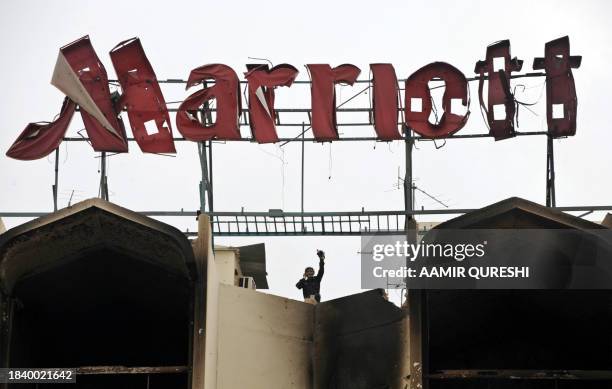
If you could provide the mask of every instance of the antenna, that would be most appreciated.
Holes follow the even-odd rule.
[[[418,187],[417,187],[415,183],[416,179],[414,179],[411,186],[413,193],[413,203],[415,200],[414,191],[418,191],[422,193],[428,197],[441,205],[446,208],[449,208],[449,206],[439,199],[422,189]],[[393,186],[397,189],[403,188],[402,187],[405,180],[403,179],[399,173],[399,166],[398,168],[398,181],[396,185]],[[414,208],[414,203],[413,205],[413,210]]]
[[[413,183],[413,189],[419,191],[435,201],[440,204],[446,208],[450,208],[446,204],[432,195],[431,195],[425,191],[419,188]]]
[[[73,189],[70,196],[68,203],[68,207],[72,206],[71,205],[71,203],[74,193],[74,189]]]

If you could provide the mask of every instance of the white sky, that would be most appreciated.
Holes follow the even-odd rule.
[[[48,211],[52,209],[53,157],[31,162],[15,161],[3,155],[28,122],[51,120],[59,111],[63,95],[49,84],[58,48],[88,33],[111,79],[116,77],[108,53],[119,41],[138,35],[159,79],[186,78],[192,68],[209,63],[227,63],[241,76],[249,56],[270,59],[274,64],[291,63],[301,71],[297,79],[307,79],[305,63],[354,64],[362,69],[361,79],[368,78],[368,63],[390,62],[401,79],[432,61],[447,61],[471,77],[475,62],[484,58],[487,45],[500,39],[511,39],[512,55],[524,60],[523,72],[530,72],[534,56],[543,56],[545,42],[569,34],[572,55],[583,55],[582,67],[574,71],[579,100],[577,136],[555,141],[557,206],[610,204],[612,186],[608,167],[612,165],[611,138],[607,117],[610,101],[612,50],[610,19],[612,4],[605,1],[516,1],[511,2],[445,1],[315,1],[301,3],[282,1],[200,1],[196,2],[110,1],[1,1],[0,6],[0,84],[3,88],[0,133],[0,211]],[[541,203],[545,202],[546,138],[524,137],[497,142],[490,139],[449,141],[438,150],[432,142],[419,142],[414,153],[414,174],[418,186],[454,208],[478,208],[514,195]],[[306,144],[306,211],[402,210],[404,193],[396,188],[398,169],[403,177],[404,143],[340,142],[330,145]],[[214,144],[215,211],[265,211],[271,208],[300,211],[300,144],[295,142],[284,147],[240,143]],[[130,153],[109,158],[110,201],[134,210],[194,210],[198,208],[199,165],[195,143],[178,142],[176,158],[142,154],[135,143],[130,143]],[[326,249],[328,264],[322,293],[325,300],[359,291],[359,238],[288,237],[241,239],[217,238],[218,243],[234,245],[265,241],[271,293],[294,298],[302,297],[294,285],[306,266],[316,264],[315,249]],[[60,159],[60,206],[65,206],[73,189],[75,201],[97,196],[99,179],[97,154],[85,143],[62,143]],[[277,89],[277,107],[308,107],[310,96],[307,86]],[[537,131],[546,129],[544,96],[533,109],[538,116],[521,109],[519,131]],[[476,83],[472,83],[471,119],[460,134],[479,133],[486,130],[478,108]],[[543,79],[521,79],[513,83],[526,85],[522,100],[535,101],[543,90]],[[167,101],[177,101],[189,95],[176,86],[162,86]],[[195,219],[165,219],[181,229],[195,230]],[[344,129],[344,135],[374,135],[372,127]],[[441,206],[417,193],[417,206],[435,210]],[[67,135],[74,137],[83,124],[76,114]],[[339,101],[351,96],[358,88],[338,87]],[[280,137],[297,134],[290,128],[279,128]],[[24,219],[6,219],[7,228],[22,223]],[[367,107],[367,96],[348,106]],[[365,118],[339,114],[339,121]],[[596,213],[587,217],[600,222],[604,214]],[[307,120],[303,117],[289,117],[285,120]],[[430,216],[421,220],[443,220]]]

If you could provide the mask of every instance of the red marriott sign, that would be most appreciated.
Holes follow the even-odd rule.
[[[120,97],[111,95],[106,71],[87,36],[60,48],[51,83],[66,95],[59,116],[52,122],[29,123],[7,152],[8,157],[23,160],[31,160],[45,157],[60,145],[78,105],[86,131],[95,151],[128,152],[128,142],[121,112],[126,110],[134,137],[142,151],[152,153],[175,153],[171,122],[166,104],[154,71],[139,40],[135,38],[120,43],[109,52],[122,90]],[[370,64],[373,107],[372,114],[374,129],[379,140],[390,141],[403,138],[399,129],[403,124],[423,137],[432,139],[448,137],[463,128],[469,116],[469,92],[468,81],[462,72],[448,63],[436,62],[423,66],[405,80],[403,116],[405,123],[398,121],[400,109],[400,90],[394,67],[386,63]],[[187,90],[201,84],[207,86],[194,92],[181,103],[176,114],[176,127],[185,139],[195,141],[240,139],[240,118],[243,104],[238,76],[232,68],[222,64],[208,64],[192,70],[187,81]],[[514,136],[516,102],[510,87],[511,74],[521,70],[523,61],[510,56],[510,42],[506,40],[488,46],[485,60],[476,62],[475,71],[479,76],[479,102],[492,137],[498,140]],[[546,98],[548,131],[554,138],[575,135],[577,101],[572,69],[580,66],[581,56],[571,56],[568,36],[546,43],[544,58],[534,58],[533,69],[544,69],[546,73]],[[254,140],[260,143],[273,143],[279,140],[276,128],[275,89],[282,86],[291,87],[299,71],[287,63],[270,68],[266,65],[247,65],[245,77],[247,83],[249,124]],[[344,64],[333,68],[326,64],[306,64],[311,83],[311,125],[316,141],[332,141],[339,138],[336,117],[336,102],[335,85],[341,83],[353,85],[362,70],[352,64]],[[428,82],[433,79],[444,81],[445,87],[440,118],[433,124],[429,119],[433,106]],[[213,123],[207,123],[197,116],[204,105],[214,98],[216,102],[216,118]],[[157,131],[147,131],[147,125],[153,125]],[[486,99],[483,92],[485,81],[488,87]],[[454,112],[453,106],[463,108],[461,113]],[[499,108],[504,113],[500,116],[493,113]]]

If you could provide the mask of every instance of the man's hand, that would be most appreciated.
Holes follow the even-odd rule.
[[[323,260],[325,259],[325,255],[324,251],[320,250],[317,250],[317,256],[321,259],[319,260]]]

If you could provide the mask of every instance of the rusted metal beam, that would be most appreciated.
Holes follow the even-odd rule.
[[[467,379],[506,379],[529,380],[612,380],[612,370],[513,370],[496,369],[492,370],[441,370],[427,375],[429,379],[436,380]]]
[[[380,215],[400,216],[405,214],[414,215],[462,214],[478,210],[471,208],[459,208],[455,209],[425,209],[409,211],[407,212],[403,210],[395,211],[357,211],[335,212],[283,212],[282,217],[314,217],[327,216],[364,217]],[[197,211],[134,211],[142,215],[152,217],[197,217]],[[239,212],[216,211],[207,214],[212,217],[223,217],[234,218],[235,216],[256,217],[271,217],[270,213],[266,211],[260,212]],[[562,212],[612,211],[612,206],[581,206],[551,207]],[[44,216],[52,212],[10,212],[0,211],[0,217],[34,218]],[[218,223],[227,223],[225,222],[215,222]]]
[[[479,133],[477,134],[457,134],[446,137],[445,140],[454,139],[469,139],[492,138],[490,134]],[[335,142],[342,141],[374,141],[389,142],[380,140],[378,137],[342,137],[333,141]],[[294,138],[279,138],[279,142],[322,142],[314,138],[292,137]],[[547,135],[547,131],[528,131],[524,132],[515,132],[515,136],[528,136]],[[88,142],[90,139],[86,137],[66,137],[61,140],[71,142]],[[254,138],[248,137],[238,139],[218,141],[219,142],[255,142]],[[337,126],[371,126],[371,123],[367,123],[338,123]],[[417,135],[407,138],[418,141],[433,141]],[[281,126],[302,126],[302,123],[286,123]],[[190,141],[181,137],[176,137],[172,139],[177,142],[182,141]],[[131,142],[135,141],[135,138],[127,138],[127,141]]]
[[[342,212],[282,212],[275,214],[268,212],[246,212],[242,211],[226,212],[204,212],[211,217],[214,230],[216,236],[264,236],[273,235],[277,236],[320,235],[358,235],[373,233],[392,235],[400,235],[404,232],[404,220],[410,220],[412,215],[458,215],[472,212],[476,209],[461,209],[411,210],[395,211],[364,211]],[[197,217],[198,211],[142,211],[138,213],[144,216],[153,217]],[[559,211],[568,212],[577,212],[612,211],[612,206],[577,206],[575,207],[550,207]],[[52,213],[46,212],[0,212],[0,217],[13,218],[38,218]],[[323,223],[333,223],[335,230],[323,229]],[[348,229],[336,229],[337,223],[348,223]],[[386,223],[382,221],[393,217],[394,223]],[[195,233],[186,232],[185,236],[196,236]],[[307,230],[299,228],[303,226],[311,226]],[[276,227],[270,231],[269,226]],[[359,222],[359,229],[355,224]]]
[[[519,78],[542,77],[546,76],[546,72],[530,72],[528,73],[511,75],[509,78],[514,79]],[[165,80],[157,80],[158,83],[177,84],[185,84],[188,80],[178,79],[167,79]],[[295,80],[292,84],[301,84],[310,85],[312,81],[308,80]],[[355,83],[369,83],[372,81],[368,79],[363,80],[356,80]],[[469,81],[477,81],[481,78],[477,77],[466,78]],[[120,81],[111,79],[108,83],[117,83]],[[398,79],[398,83],[404,83],[407,79]],[[243,84],[247,84],[247,80],[241,80],[240,83]],[[485,75],[484,79],[488,81],[489,77]],[[215,83],[209,80],[209,84],[213,84]]]

